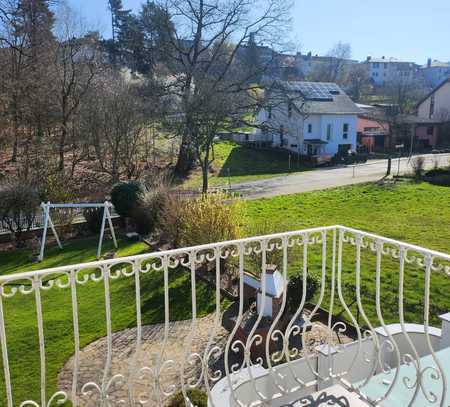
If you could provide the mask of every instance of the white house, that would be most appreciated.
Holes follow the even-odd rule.
[[[421,100],[417,106],[417,113],[419,117],[424,118],[432,119],[438,122],[443,122],[450,121],[450,78],[449,78],[443,82],[431,92],[423,99]]]
[[[373,58],[369,56],[366,61],[368,68],[368,73],[369,77],[375,85],[381,86],[388,82],[396,80],[413,81],[417,75],[417,67],[415,63],[403,61],[393,58],[387,58],[383,56],[382,58]]]
[[[422,67],[421,71],[424,77],[426,84],[434,88],[441,84],[445,80],[450,78],[450,62],[442,62],[435,60],[431,60],[431,58],[427,60],[427,64]]]
[[[334,83],[302,82],[293,81],[289,82],[277,81],[266,89],[266,107],[260,110],[257,116],[257,121],[263,129],[256,135],[263,140],[270,139],[273,147],[281,147],[302,155],[315,156],[333,156],[337,154],[345,155],[351,150],[355,150],[357,142],[357,127],[358,115],[361,111],[345,92]]]

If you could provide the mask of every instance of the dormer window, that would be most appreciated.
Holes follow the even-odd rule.
[[[268,118],[271,119],[272,117],[272,107],[270,106],[269,105],[267,109],[268,113]]]
[[[311,134],[312,132],[312,125],[310,122],[308,125],[308,134]]]
[[[292,103],[290,100],[288,103],[288,117],[291,118],[292,116],[292,109],[293,111]]]

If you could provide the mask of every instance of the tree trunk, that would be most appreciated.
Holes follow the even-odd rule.
[[[206,163],[202,165],[202,192],[203,194],[207,194],[208,190],[208,172],[209,168],[207,161]]]
[[[14,94],[13,101],[13,111],[14,109],[13,118],[13,124],[14,140],[13,149],[12,153],[11,160],[13,163],[17,162],[18,151],[19,137],[19,120],[17,104],[16,96]]]
[[[18,148],[18,128],[16,120],[14,123],[14,141],[12,154],[11,158],[11,162],[15,163],[17,162]]]
[[[58,168],[60,172],[64,172],[64,168],[65,160],[64,156],[67,131],[66,126],[64,123],[61,130],[61,135],[59,143],[59,161]]]
[[[179,177],[185,177],[189,171],[193,168],[195,160],[194,152],[190,142],[190,138],[187,134],[183,135],[183,136],[177,161],[174,171],[174,174]]]

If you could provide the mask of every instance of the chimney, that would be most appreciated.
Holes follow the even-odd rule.
[[[427,67],[430,68],[432,63],[432,59],[430,58],[428,58],[427,63]]]
[[[385,56],[382,56],[383,61],[385,58]]]
[[[367,62],[370,62],[372,58],[370,55],[368,56],[367,57]]]

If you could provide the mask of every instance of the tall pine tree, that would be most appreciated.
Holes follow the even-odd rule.
[[[21,39],[23,46],[23,50],[20,79],[22,88],[26,96],[19,101],[20,107],[21,126],[26,130],[27,137],[22,143],[24,147],[23,155],[26,159],[22,174],[26,179],[32,166],[36,167],[34,173],[43,174],[42,168],[48,164],[42,152],[43,145],[42,140],[45,134],[53,125],[53,109],[54,102],[53,93],[53,73],[51,69],[51,50],[56,44],[53,30],[55,19],[50,7],[51,0],[20,0],[14,18],[14,36]]]
[[[118,43],[118,39],[120,34],[121,27],[121,23],[124,14],[130,13],[130,10],[124,10],[123,7],[122,0],[108,0],[108,4],[111,15],[112,37],[110,41],[106,41],[105,45],[110,54],[112,63],[115,65],[119,62],[120,54]]]

